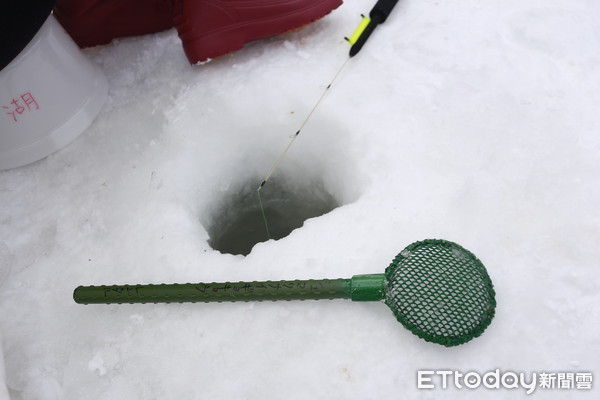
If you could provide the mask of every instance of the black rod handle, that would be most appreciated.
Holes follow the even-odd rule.
[[[376,23],[383,23],[387,18],[390,14],[395,6],[399,0],[379,0],[375,5],[370,12],[369,16],[373,20],[377,19],[379,22]]]
[[[358,53],[362,48],[372,33],[378,25],[386,21],[386,20],[399,0],[378,0],[378,1],[369,13],[369,17],[370,21],[356,41],[351,47],[349,55],[352,57]]]

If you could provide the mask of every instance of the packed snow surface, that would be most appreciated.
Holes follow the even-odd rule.
[[[588,0],[402,1],[357,56],[348,63],[282,163],[277,178],[301,192],[317,186],[333,197],[340,207],[309,221],[286,237],[257,244],[248,256],[224,254],[210,248],[208,230],[231,194],[246,184],[258,185],[348,55],[349,45],[344,41],[374,4],[372,0],[349,1],[325,18],[298,31],[246,45],[245,49],[198,66],[188,65],[175,30],[117,41],[84,52],[107,75],[109,98],[95,122],[73,143],[36,164],[0,173],[0,327],[8,392],[11,400],[218,399],[434,399],[526,398],[525,389],[447,388],[417,389],[418,370],[534,373],[600,373],[600,67],[600,2]],[[348,277],[365,273],[381,273],[399,251],[411,243],[426,238],[449,239],[472,251],[486,266],[496,288],[498,305],[495,319],[481,337],[453,349],[425,342],[402,327],[382,302],[353,303],[348,300],[211,304],[77,305],[71,298],[77,285],[229,281]],[[537,389],[531,398],[598,398],[597,380],[591,389]]]

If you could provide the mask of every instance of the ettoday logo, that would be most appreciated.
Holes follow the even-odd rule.
[[[495,369],[482,374],[478,372],[472,371],[465,373],[459,371],[445,370],[418,370],[417,375],[417,389],[433,389],[441,387],[443,389],[453,386],[458,389],[476,389],[482,387],[489,389],[523,389],[527,395],[531,394],[537,389],[567,389],[590,390],[592,386],[592,372],[557,372],[553,373],[541,372],[533,372],[529,373],[508,371],[504,372],[499,369]]]

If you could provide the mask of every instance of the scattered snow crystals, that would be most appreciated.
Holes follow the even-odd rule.
[[[203,61],[198,61],[196,64],[195,62],[195,66],[202,66],[207,64],[211,62],[214,59],[208,58],[207,59]]]
[[[285,40],[283,43],[284,47],[288,50],[296,50],[297,46],[293,43],[288,40]]]
[[[88,364],[88,368],[92,371],[97,373],[101,376],[102,376],[106,375],[107,371],[107,370],[104,364],[104,361],[101,354],[100,353],[96,353],[92,359],[93,360],[90,360]]]

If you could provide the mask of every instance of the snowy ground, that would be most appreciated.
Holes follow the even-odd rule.
[[[600,3],[589,0],[476,1],[443,2],[403,0],[356,58],[351,60],[286,158],[279,174],[299,187],[317,179],[343,206],[310,221],[284,239],[258,244],[247,257],[221,254],[207,245],[207,229],[220,204],[241,184],[258,183],[346,57],[349,45],[340,39],[352,32],[374,1],[349,1],[328,17],[297,32],[250,44],[243,50],[197,67],[188,66],[175,31],[123,40],[85,52],[108,75],[109,99],[93,125],[68,147],[33,165],[0,173],[0,319],[8,390],[12,400],[101,399],[276,399],[525,398],[525,389],[417,389],[417,370],[431,370],[593,373],[598,379],[600,354],[600,282],[598,275],[600,232]],[[97,306],[81,306],[72,302],[72,289],[81,284],[143,283],[343,277],[381,272],[406,245],[425,238],[444,238],[463,244],[484,262],[496,287],[498,306],[495,320],[481,337],[453,349],[419,340],[400,325],[384,304],[345,301]],[[537,389],[531,398],[598,398],[597,381],[592,389]]]

